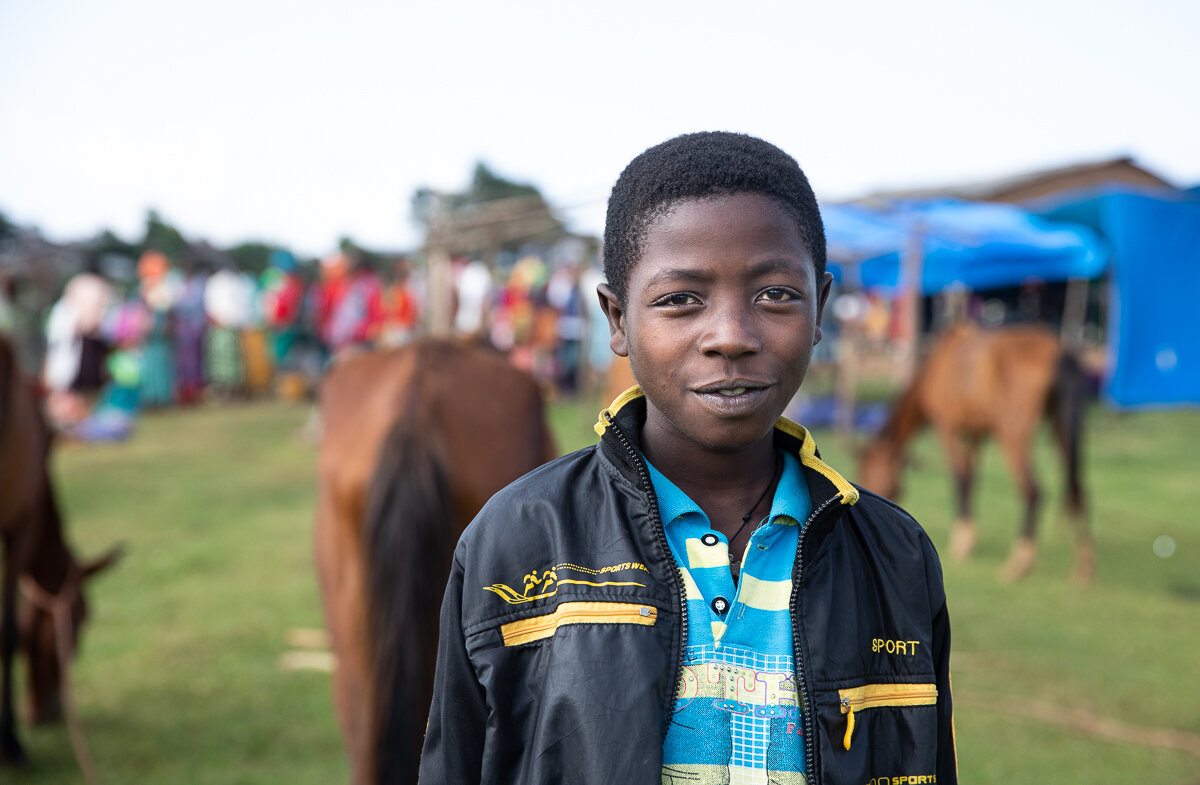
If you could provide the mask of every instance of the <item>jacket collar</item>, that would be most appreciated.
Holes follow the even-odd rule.
[[[640,388],[635,385],[622,393],[600,414],[594,428],[601,437],[600,449],[626,476],[637,477],[641,474],[640,437],[646,416],[646,400]],[[775,425],[774,437],[775,445],[797,456],[805,470],[805,476],[815,509],[835,500],[844,505],[853,505],[859,500],[859,490],[822,460],[814,440],[806,428],[781,416]],[[621,444],[622,437],[629,442],[632,452]]]

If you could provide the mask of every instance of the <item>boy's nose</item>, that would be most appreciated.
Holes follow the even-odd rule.
[[[712,310],[712,317],[702,338],[700,348],[704,354],[713,353],[732,358],[746,354],[761,351],[762,345],[761,335],[751,312],[734,306],[726,306]]]

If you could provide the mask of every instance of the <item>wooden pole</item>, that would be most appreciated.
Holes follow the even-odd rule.
[[[901,354],[899,358],[899,371],[903,382],[911,380],[915,373],[917,363],[920,325],[921,283],[923,263],[923,247],[924,229],[918,222],[913,228],[901,259],[900,296],[901,318]]]
[[[1066,287],[1064,307],[1061,326],[1060,336],[1064,345],[1070,347],[1079,347],[1083,341],[1083,333],[1086,316],[1089,281],[1083,278],[1073,278],[1068,280]]]
[[[450,254],[442,245],[429,246],[427,258],[428,271],[429,329],[431,335],[444,337],[451,335],[453,323],[453,285]]]

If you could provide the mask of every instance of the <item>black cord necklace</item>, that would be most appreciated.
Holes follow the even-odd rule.
[[[754,512],[762,502],[768,493],[775,484],[781,472],[782,464],[778,452],[775,452],[775,466],[772,477],[764,489],[762,493],[743,517],[741,525],[735,533],[728,541],[730,546],[729,553],[730,562],[733,563],[735,558],[732,548],[733,543],[742,532],[748,524]]]

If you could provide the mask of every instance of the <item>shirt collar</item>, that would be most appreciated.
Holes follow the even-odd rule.
[[[781,451],[776,452],[782,456],[783,468],[768,517],[772,522],[778,515],[786,516],[802,524],[811,509],[810,494],[802,473],[800,462],[795,456]],[[701,509],[689,496],[646,460],[651,479],[658,502],[660,517],[665,527],[688,512],[698,514],[708,523],[707,518]]]
[[[664,525],[668,525],[679,517],[688,513],[696,513],[707,519],[700,507],[685,493],[647,460],[646,461],[653,487],[658,500],[660,518]]]

